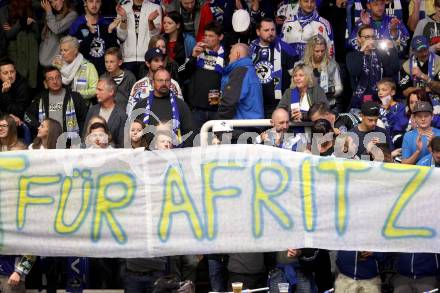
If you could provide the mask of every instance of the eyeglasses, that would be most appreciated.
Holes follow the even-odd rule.
[[[52,77],[46,78],[46,80],[52,82],[52,81],[56,81],[61,80],[61,76],[57,76],[59,77]]]
[[[374,35],[363,35],[359,36],[367,40],[375,40],[378,38]]]
[[[8,128],[8,125],[6,124],[0,124],[0,128],[4,128],[2,129]]]
[[[154,79],[155,82],[162,83],[171,83],[171,79]]]

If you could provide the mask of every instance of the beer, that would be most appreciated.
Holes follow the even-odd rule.
[[[278,283],[279,292],[282,293],[288,293],[289,289],[289,283]]]
[[[220,90],[216,89],[211,89],[213,90],[209,90],[208,97],[208,99],[209,105],[214,106],[216,106],[220,104]]]
[[[242,291],[243,283],[241,282],[236,282],[232,283],[232,285],[233,293],[242,293]]]

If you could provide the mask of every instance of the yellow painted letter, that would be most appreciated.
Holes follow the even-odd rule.
[[[101,226],[104,218],[107,220],[112,235],[118,243],[124,243],[128,240],[125,232],[113,214],[112,210],[121,209],[128,206],[132,200],[134,196],[136,188],[136,181],[132,176],[125,173],[108,173],[100,176],[97,180],[97,193],[95,201],[95,208],[92,229],[92,240],[96,242],[100,239]],[[111,194],[112,186],[121,186],[124,190],[124,195],[117,200],[110,199],[108,195]]]
[[[293,222],[285,210],[276,202],[272,199],[284,193],[287,189],[289,184],[289,174],[287,168],[276,162],[263,162],[259,161],[254,167],[254,184],[253,207],[253,233],[255,237],[259,237],[262,235],[264,223],[263,207],[267,208],[281,226],[286,229],[290,229],[293,225]],[[278,186],[273,190],[268,190],[262,181],[262,174],[265,172],[271,172],[277,174],[279,178]]]
[[[430,238],[435,236],[436,232],[434,229],[426,227],[400,227],[396,224],[399,218],[404,209],[417,192],[418,190],[424,183],[429,176],[431,168],[410,165],[384,164],[384,169],[394,172],[410,172],[414,174],[410,180],[406,185],[402,192],[396,201],[384,225],[382,232],[383,236],[387,238],[402,238],[413,237]]]
[[[203,237],[203,227],[199,216],[188,191],[186,184],[179,171],[176,166],[171,166],[167,171],[164,184],[165,193],[164,195],[162,209],[158,227],[159,229],[159,237],[162,242],[166,242],[169,238],[172,224],[172,217],[176,214],[182,213],[186,215],[189,220],[194,236],[200,241]],[[180,196],[180,200],[176,200],[175,194],[178,193]]]
[[[324,159],[319,162],[318,169],[320,171],[334,174],[336,178],[336,196],[335,200],[336,210],[335,220],[336,224],[336,230],[341,237],[345,232],[347,228],[349,204],[348,200],[347,189],[349,178],[349,172],[362,172],[367,170],[370,168],[366,162],[350,160],[344,160]]]
[[[301,187],[301,194],[303,209],[303,217],[304,227],[306,231],[311,232],[315,230],[316,226],[316,212],[315,198],[316,196],[313,187],[313,174],[312,163],[311,158],[305,158],[301,165],[300,181]]]
[[[202,165],[202,172],[204,188],[204,204],[205,208],[206,220],[207,238],[211,240],[214,239],[217,233],[216,216],[215,200],[222,197],[229,198],[239,196],[241,192],[241,189],[237,187],[232,187],[214,188],[214,175],[216,170],[222,169],[231,171],[234,170],[239,170],[243,168],[239,164],[232,162],[211,162]]]
[[[62,184],[62,191],[55,219],[55,232],[62,234],[69,234],[74,232],[78,230],[84,220],[87,213],[91,198],[92,186],[92,180],[90,177],[90,171],[83,171],[81,175],[83,179],[82,190],[82,201],[79,213],[78,214],[71,224],[66,224],[64,220],[64,215],[66,208],[67,202],[71,193],[72,187],[72,177],[65,177]],[[79,178],[80,174],[78,170],[74,170],[73,178]]]
[[[32,185],[50,185],[59,183],[61,179],[61,176],[22,176],[19,180],[19,196],[17,208],[17,229],[21,230],[24,227],[26,214],[26,209],[28,205],[41,205],[51,204],[55,201],[51,196],[47,195],[43,195],[37,196],[30,194],[30,190]]]

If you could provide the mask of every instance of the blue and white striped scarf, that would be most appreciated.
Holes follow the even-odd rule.
[[[224,58],[224,50],[222,46],[221,45],[219,49],[217,52],[209,50],[206,50],[201,54],[197,57],[197,67],[218,72],[220,74],[224,73],[223,72],[224,64],[225,63]]]
[[[79,134],[80,131],[76,115],[76,113],[73,101],[71,97],[70,97],[66,107],[65,116],[66,132],[71,133],[73,132]],[[47,118],[43,103],[43,99],[40,99],[39,105],[39,109],[38,118],[40,123]]]
[[[177,98],[175,94],[170,90],[170,100],[172,111],[172,125],[174,137],[173,141],[173,145],[174,147],[178,147],[181,145],[182,141],[181,131],[180,126],[180,115],[177,103]],[[154,91],[150,91],[150,94],[147,99],[147,104],[145,110],[145,114],[143,120],[145,124],[145,125],[149,125],[149,121],[150,117],[152,104],[154,99]]]

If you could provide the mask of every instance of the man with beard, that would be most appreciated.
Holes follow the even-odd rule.
[[[262,83],[264,102],[264,113],[266,118],[270,118],[272,113],[278,105],[283,93],[290,85],[291,78],[289,71],[294,65],[298,58],[294,53],[290,46],[276,36],[276,30],[274,21],[269,18],[264,18],[257,26],[256,30],[258,38],[251,43],[250,48],[250,54],[256,70],[257,75]]]
[[[171,79],[170,74],[166,69],[160,68],[152,75],[152,83],[153,89],[149,94],[147,98],[143,99],[137,103],[133,110],[136,114],[138,119],[142,119],[146,125],[157,125],[161,122],[172,121],[173,139],[173,146],[182,146],[182,136],[189,133],[194,129],[192,117],[188,105],[182,100],[177,98],[176,94],[171,89]],[[138,116],[137,109],[143,109],[145,112]],[[186,146],[190,146],[191,142],[187,140],[185,143]]]
[[[153,91],[153,76],[156,71],[164,67],[164,56],[162,51],[158,48],[151,48],[146,52],[145,57],[145,63],[148,69],[147,75],[143,78],[138,81],[133,85],[128,101],[126,112],[128,116],[130,116],[134,106],[141,100],[145,99],[149,96],[151,91]],[[171,79],[170,89],[179,99],[183,99],[182,93],[179,85],[177,81]]]
[[[104,57],[105,51],[109,48],[118,46],[117,41],[116,33],[111,31],[109,28],[110,22],[100,15],[101,4],[101,0],[84,0],[84,6],[85,14],[78,17],[70,28],[69,34],[77,38],[80,43],[80,51],[84,57],[95,65],[99,75],[103,74],[105,71],[105,66]]]
[[[10,114],[18,124],[21,124],[26,108],[30,105],[31,101],[30,90],[27,82],[16,70],[14,62],[11,60],[7,58],[0,60],[0,108],[0,113],[5,114]]]

